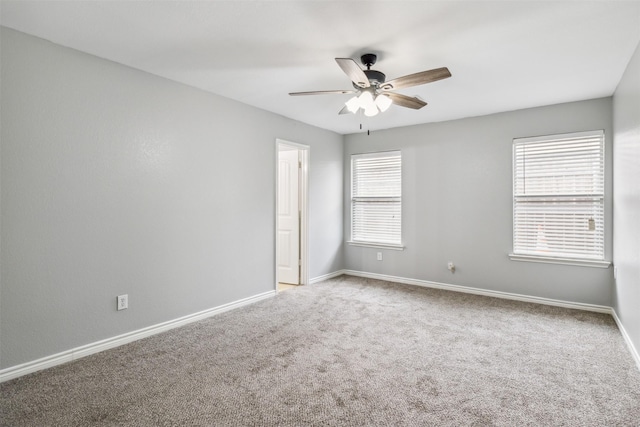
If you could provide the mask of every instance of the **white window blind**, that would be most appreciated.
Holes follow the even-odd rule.
[[[351,226],[352,234],[351,239],[355,242],[377,243],[395,245],[401,245],[401,151],[352,155],[352,204],[351,209],[352,217]]]
[[[514,139],[513,148],[514,198],[514,215],[513,248],[514,254],[590,260],[604,260],[604,135],[603,130],[541,137]]]

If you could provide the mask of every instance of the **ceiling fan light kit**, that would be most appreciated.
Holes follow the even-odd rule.
[[[376,105],[379,109],[381,112],[385,112],[391,105],[394,102],[389,97],[383,94],[379,95],[378,95],[375,101]]]
[[[369,117],[376,116],[379,112],[383,112],[387,110],[393,102],[389,97],[384,94],[373,95],[374,91],[370,88],[362,90],[360,94],[353,97],[346,102],[345,105],[348,111],[352,113],[356,113],[361,109],[363,110],[365,115]]]
[[[344,90],[301,92],[289,93],[293,96],[325,94],[355,94],[345,104],[338,114],[356,113],[362,109],[365,116],[371,117],[376,115],[380,112],[385,112],[392,104],[417,110],[428,104],[417,97],[411,97],[390,91],[397,89],[416,86],[451,77],[449,70],[445,67],[421,72],[397,78],[387,82],[385,74],[376,70],[371,70],[371,66],[377,62],[377,55],[369,53],[361,56],[361,62],[368,69],[364,70],[351,58],[336,58],[335,60],[343,71],[350,79],[355,90]]]

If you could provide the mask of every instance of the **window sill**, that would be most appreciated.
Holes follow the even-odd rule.
[[[348,244],[352,246],[377,248],[394,250],[403,251],[404,247],[403,245],[389,244],[381,243],[367,242],[351,241],[347,241],[347,245]]]
[[[607,268],[611,265],[611,261],[585,260],[581,259],[559,258],[546,257],[529,255],[509,254],[509,258],[513,261],[520,261],[529,262],[544,263],[566,265],[590,267],[601,268]]]

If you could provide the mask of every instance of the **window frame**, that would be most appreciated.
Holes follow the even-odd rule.
[[[350,188],[351,192],[350,199],[350,237],[347,243],[352,246],[369,247],[396,250],[405,250],[402,241],[402,154],[401,150],[389,150],[383,151],[364,153],[355,153],[350,155]],[[391,242],[368,240],[362,240],[354,239],[355,220],[354,209],[354,204],[359,196],[354,194],[354,179],[356,171],[354,165],[354,161],[360,158],[369,158],[373,159],[388,156],[397,154],[399,162],[400,186],[400,191],[398,195],[384,196],[378,196],[377,199],[388,199],[391,201],[399,203],[400,208],[399,229],[397,242]]]
[[[606,255],[605,247],[606,241],[606,163],[605,155],[606,147],[606,140],[604,130],[592,130],[594,131],[575,132],[534,137],[514,138],[512,144],[512,251],[509,255],[510,260],[581,266],[608,268],[611,263],[605,259]],[[570,198],[549,192],[545,194],[525,195],[518,196],[516,187],[518,177],[516,153],[516,147],[524,144],[549,143],[566,139],[596,137],[601,138],[600,160],[602,165],[602,193],[575,193],[573,204],[577,198],[601,198],[602,210],[602,236],[599,244],[602,248],[602,256],[598,258],[585,257],[578,254],[565,256],[547,256],[542,254],[524,250],[516,251],[516,238],[517,230],[516,213],[517,197],[523,198],[556,199],[546,203],[572,203]],[[559,213],[566,213],[559,209]],[[565,200],[557,200],[565,198]]]

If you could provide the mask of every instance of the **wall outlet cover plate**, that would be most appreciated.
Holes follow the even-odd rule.
[[[128,308],[128,294],[123,294],[125,295],[119,295],[117,298],[117,309],[118,311],[123,310]]]

